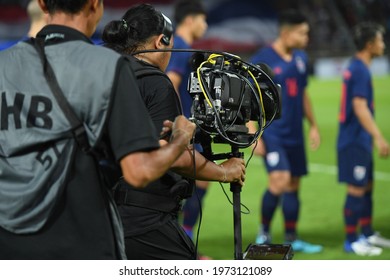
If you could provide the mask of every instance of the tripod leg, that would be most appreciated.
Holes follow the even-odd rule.
[[[242,260],[243,258],[242,245],[242,237],[241,214],[241,188],[242,188],[240,184],[233,182],[231,183],[230,184],[230,191],[232,192],[233,198],[233,207],[234,229],[234,238],[235,250],[234,255],[236,260]],[[235,146],[232,146],[231,149],[233,156],[238,157],[243,157],[243,153],[239,153],[239,148]]]
[[[242,237],[241,216],[241,203],[240,198],[241,186],[237,184],[238,186],[233,186],[233,182],[231,185],[231,190],[233,193],[233,199],[234,231],[234,239],[235,249],[234,254],[235,260],[241,260],[243,259],[242,246]],[[238,191],[236,190],[239,189]]]

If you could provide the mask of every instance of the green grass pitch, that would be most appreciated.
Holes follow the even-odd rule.
[[[324,252],[317,254],[310,254],[295,253],[294,260],[326,260],[373,259],[390,260],[390,249],[384,249],[382,255],[375,257],[362,257],[351,254],[344,253],[343,249],[344,235],[344,226],[342,212],[345,197],[346,187],[337,182],[336,163],[336,142],[341,85],[341,80],[319,80],[311,78],[308,89],[322,137],[322,143],[320,149],[312,152],[308,148],[309,175],[302,179],[300,195],[301,203],[300,220],[298,226],[298,233],[301,238],[307,241],[324,245]],[[199,240],[199,251],[203,254],[208,255],[215,259],[234,259],[233,220],[233,211],[219,184],[213,182],[206,196]],[[241,200],[250,210],[250,214],[242,214],[242,224],[243,250],[250,243],[254,241],[259,225],[259,204],[260,198],[266,186],[266,174],[262,161],[259,157],[253,157],[248,167],[246,183],[241,193]],[[373,220],[374,228],[390,239],[390,159],[385,160],[379,158],[375,149],[375,171],[374,210]],[[386,139],[390,142],[390,76],[374,78],[376,120]],[[274,243],[283,243],[283,219],[279,208],[272,223],[272,234]],[[214,153],[230,151],[230,145],[214,145]],[[250,150],[245,148],[245,160],[249,158]],[[224,184],[226,191],[230,198],[229,184]]]

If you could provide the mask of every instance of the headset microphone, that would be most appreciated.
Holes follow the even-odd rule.
[[[164,45],[169,46],[170,44],[170,40],[173,34],[173,28],[171,20],[166,16],[162,13],[160,14],[162,15],[164,22],[164,26],[162,32],[163,36],[161,40],[161,41]]]

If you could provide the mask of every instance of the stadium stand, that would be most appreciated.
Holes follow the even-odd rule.
[[[276,19],[278,11],[288,8],[298,8],[308,16],[311,26],[310,43],[308,47],[308,52],[311,57],[319,57],[340,56],[348,54],[354,49],[350,31],[351,27],[359,21],[370,19],[377,21],[386,27],[387,31],[385,40],[390,46],[390,2],[386,0],[358,0],[354,1],[342,0],[299,0],[295,1],[281,0],[272,2],[264,0],[209,0],[204,3],[209,12],[208,19],[209,29],[204,39],[197,43],[195,47],[227,51],[237,53],[249,53],[270,42],[276,37],[277,27]],[[0,0],[0,44],[8,45],[24,36],[28,28],[28,18],[25,10],[28,0]],[[102,26],[131,5],[142,2],[146,2],[155,5],[169,16],[172,12],[172,6],[173,0],[152,0],[148,1],[126,0],[105,0],[105,15],[97,31],[97,38]]]

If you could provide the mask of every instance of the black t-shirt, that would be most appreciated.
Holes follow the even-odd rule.
[[[159,136],[155,134],[156,129],[150,117],[147,109],[144,104],[138,88],[135,88],[136,82],[133,71],[127,61],[120,61],[118,66],[119,70],[117,89],[119,93],[115,95],[113,106],[110,115],[108,129],[111,145],[113,149],[116,160],[118,161],[124,156],[130,153],[137,151],[154,149],[159,147]]]
[[[0,227],[0,259],[117,259],[118,255],[114,233],[109,211],[108,198],[108,189],[102,184],[100,176],[101,171],[92,156],[84,154],[78,147],[73,158],[72,166],[64,192],[57,203],[54,212],[48,222],[41,230],[34,234],[22,235],[13,234]],[[136,151],[151,150],[159,147],[158,139],[155,128],[144,105],[137,86],[134,75],[129,63],[126,59],[122,58],[117,62],[116,77],[111,96],[111,106],[104,132],[100,141],[105,142],[116,159],[115,163],[119,168],[119,160],[128,154]],[[75,30],[59,26],[48,26],[44,32],[65,33],[65,40],[78,40],[86,42],[90,42],[84,35]]]
[[[146,75],[138,79],[137,80],[141,95],[151,118],[156,128],[156,136],[160,133],[163,125],[163,121],[168,120],[173,121],[176,117],[182,113],[180,101],[172,84],[169,78],[165,75]],[[155,68],[157,70],[159,68],[141,61],[137,61],[142,65]]]
[[[176,117],[182,113],[180,101],[170,80],[162,71],[160,74],[145,75],[137,79],[142,98],[156,128],[156,137],[160,134],[164,120],[169,120],[173,121]],[[173,217],[169,214],[145,208],[126,205],[120,205],[119,209],[124,227],[125,236],[129,236],[141,234],[159,227]],[[136,189],[139,191],[151,193],[163,196],[169,196],[170,190],[174,183],[181,179],[182,177],[170,171],[159,179],[151,183],[143,189]],[[143,67],[151,67],[158,68],[139,60],[135,60]],[[128,184],[127,187],[132,188]]]

